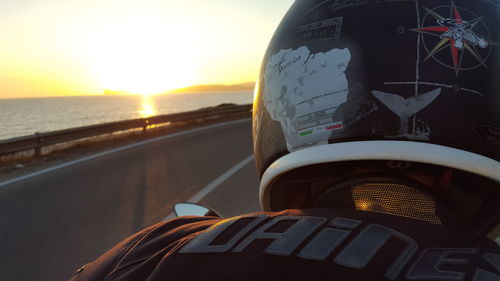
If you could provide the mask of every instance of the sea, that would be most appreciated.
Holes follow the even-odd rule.
[[[116,121],[125,120],[189,111],[219,105],[224,103],[241,104],[251,104],[253,99],[253,93],[248,91],[240,92],[223,92],[170,94],[146,96],[122,96],[118,95],[53,97],[45,98],[0,99],[0,140],[63,129]]]

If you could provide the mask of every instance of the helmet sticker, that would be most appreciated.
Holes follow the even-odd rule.
[[[426,135],[430,132],[420,132],[416,134],[410,134],[409,128],[410,118],[433,102],[441,93],[441,88],[416,96],[412,96],[406,99],[398,95],[377,91],[372,91],[372,94],[400,118],[400,125],[399,136],[415,139],[419,138],[424,139],[428,139]]]
[[[385,3],[400,2],[412,2],[416,0],[376,0],[377,3]]]
[[[477,125],[474,129],[477,135],[485,142],[497,147],[500,147],[500,129],[497,128],[486,124],[480,124],[482,125]]]
[[[329,19],[315,22],[299,26],[297,29],[298,37],[299,35],[300,40],[305,41],[313,39],[325,38],[336,40],[338,40],[340,36],[343,17],[336,17]]]
[[[440,64],[455,71],[456,77],[462,70],[471,70],[481,66],[486,67],[485,62],[491,54],[491,45],[496,43],[491,41],[491,35],[481,16],[476,15],[472,11],[456,6],[452,1],[450,5],[440,6],[430,9],[423,7],[426,13],[421,22],[421,26],[411,30],[419,33],[422,37],[423,45],[428,54],[424,62],[431,58]]]
[[[431,60],[454,71],[456,78],[463,71],[472,70],[480,68],[487,69],[486,62],[492,53],[492,48],[497,44],[491,40],[491,35],[483,17],[477,15],[471,11],[455,5],[452,0],[449,5],[438,6],[431,9],[421,6],[417,0],[415,3],[417,11],[418,27],[410,30],[417,33],[417,49],[416,76],[414,81],[397,81],[385,82],[384,85],[398,86],[402,88],[412,84],[415,88],[414,95],[406,99],[409,93],[392,94],[394,90],[381,91],[378,89],[371,91],[374,97],[400,118],[399,136],[415,140],[429,140],[430,128],[426,121],[418,119],[417,114],[435,101],[445,89],[450,89],[457,93],[461,92],[482,97],[486,95],[480,90],[472,89],[458,83],[458,80],[449,84],[426,81],[422,81],[421,75],[425,72],[419,69]],[[423,87],[435,87],[434,90],[424,92]],[[425,57],[420,56],[421,45],[426,53]],[[423,123],[423,127],[417,128],[417,120]],[[466,83],[462,78],[461,83]]]
[[[272,119],[280,122],[286,141],[288,150],[293,151],[302,146],[316,144],[327,143],[332,131],[343,129],[344,125],[342,120],[334,120],[333,116],[339,106],[345,103],[349,92],[348,81],[345,72],[351,59],[350,49],[333,49],[324,53],[311,53],[308,47],[303,46],[296,49],[284,49],[273,55],[268,61],[265,71],[265,78],[264,104]]]
[[[369,0],[336,0],[332,5],[332,12],[336,12],[343,9],[347,8],[351,8],[356,7],[365,6],[369,4]],[[324,1],[327,2],[329,1]]]

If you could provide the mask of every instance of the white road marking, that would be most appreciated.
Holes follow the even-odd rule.
[[[197,203],[200,201],[206,196],[217,188],[221,184],[237,172],[254,159],[253,154],[240,162],[233,167],[228,170],[220,176],[211,182],[203,188],[196,194],[186,201],[184,202]],[[171,219],[175,217],[174,212],[171,212],[163,221]]]
[[[29,174],[5,181],[0,183],[0,187],[2,187],[25,180],[30,178],[49,173],[53,171],[91,160],[114,153],[156,142],[180,136],[211,129],[235,124],[247,122],[252,119],[247,118],[245,119],[239,120],[217,124],[194,129],[189,130],[160,137],[136,143],[110,150],[99,153],[72,161],[42,170]]]

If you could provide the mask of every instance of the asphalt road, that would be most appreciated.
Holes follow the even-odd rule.
[[[0,240],[2,244],[0,251],[0,280],[15,281],[37,281],[67,280],[78,267],[94,259],[119,241],[141,229],[161,221],[171,212],[173,204],[193,199],[214,208],[227,217],[251,211],[258,211],[258,181],[252,156],[251,122],[247,119],[187,131],[131,145],[81,159],[18,179],[0,183]]]

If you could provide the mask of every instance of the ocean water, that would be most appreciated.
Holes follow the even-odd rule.
[[[115,121],[131,119],[188,111],[211,106],[215,106],[223,103],[246,104],[252,103],[253,97],[251,92],[222,92],[218,93],[173,94],[153,96],[87,96],[16,99],[0,99],[0,140],[35,134],[37,132],[44,132]]]

